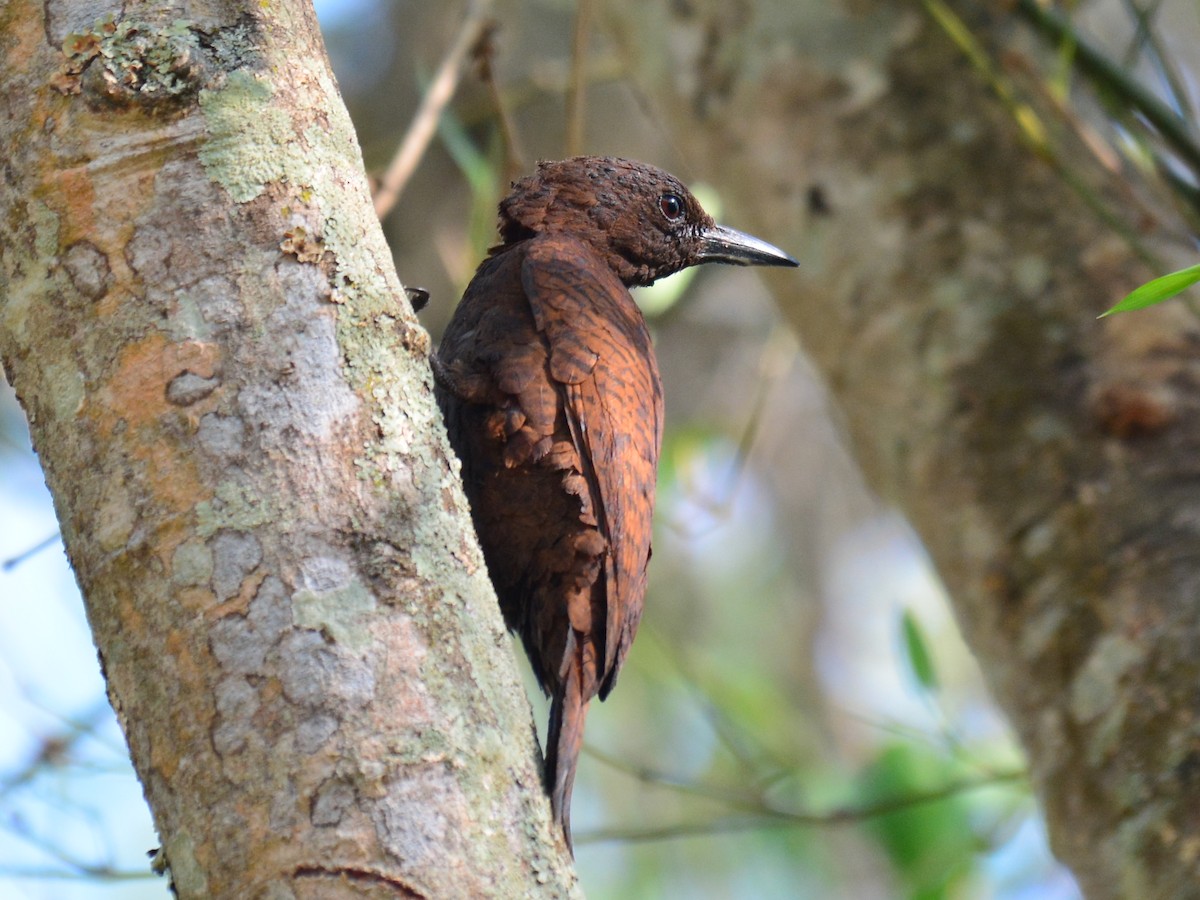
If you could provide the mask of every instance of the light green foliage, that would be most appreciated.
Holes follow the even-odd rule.
[[[1101,318],[1117,313],[1145,308],[1176,296],[1188,288],[1200,281],[1200,264],[1159,277],[1142,285],[1129,294],[1117,304],[1102,314]]]
[[[938,687],[938,678],[932,654],[924,632],[914,612],[910,609],[906,609],[901,616],[901,629],[906,658],[912,674],[921,688],[927,691],[936,691]]]
[[[979,805],[970,797],[961,795],[942,798],[925,804],[915,804],[880,815],[866,823],[866,827],[883,849],[907,888],[903,895],[918,900],[939,900],[963,895],[977,853],[986,848],[972,824]],[[950,764],[944,756],[916,743],[899,741],[885,746],[860,775],[860,795],[866,803],[884,806],[906,797],[915,797],[945,784],[962,767]]]
[[[444,112],[439,121],[439,135],[446,149],[464,177],[470,190],[471,203],[467,231],[471,259],[483,259],[487,249],[496,239],[496,207],[505,186],[502,182],[501,166],[498,161],[498,142],[494,140],[493,152],[485,152],[476,146],[457,117],[449,110]],[[464,272],[464,277],[469,279],[473,272]]]
[[[874,556],[861,560],[881,587],[881,608],[862,609],[860,631],[876,633],[873,640],[806,631],[800,624],[819,602],[792,579],[795,550],[775,520],[781,509],[764,493],[753,463],[741,475],[735,457],[740,442],[720,428],[696,424],[668,430],[660,475],[655,550],[646,615],[613,698],[591,716],[577,796],[576,834],[582,878],[593,898],[644,896],[816,898],[868,895],[935,900],[976,896],[1005,896],[1040,863],[996,876],[993,862],[1033,809],[1021,759],[1010,736],[963,720],[963,710],[983,702],[968,656],[944,609],[933,609],[925,597],[898,604],[896,561]],[[859,688],[828,697],[808,666],[812,639],[830,682],[850,678]]]

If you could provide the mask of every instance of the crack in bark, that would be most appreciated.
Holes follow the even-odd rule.
[[[292,875],[295,879],[308,878],[335,878],[361,884],[375,884],[384,886],[397,892],[397,896],[412,898],[416,900],[427,900],[427,895],[406,883],[384,873],[372,870],[341,866],[331,867],[316,865],[300,866],[293,870]]]

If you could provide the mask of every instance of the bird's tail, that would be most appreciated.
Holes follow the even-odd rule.
[[[546,789],[550,796],[554,820],[561,826],[568,848],[573,852],[570,824],[571,796],[579,754],[582,746],[585,720],[590,699],[595,690],[588,692],[583,682],[580,661],[572,660],[567,667],[566,676],[553,696],[548,729],[545,768]]]

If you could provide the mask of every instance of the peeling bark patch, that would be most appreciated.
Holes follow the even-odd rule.
[[[164,835],[163,852],[167,859],[176,896],[189,897],[203,897],[211,895],[204,869],[198,862],[195,855],[195,845],[190,835],[184,832]]]
[[[64,362],[48,364],[42,369],[47,393],[60,420],[69,420],[79,413],[83,408],[85,397],[84,375],[73,364]]]
[[[240,418],[211,413],[202,417],[198,426],[197,439],[204,451],[223,462],[229,462],[242,458],[245,436],[245,427]]]
[[[296,743],[297,749],[301,754],[310,755],[318,751],[337,730],[339,723],[335,716],[317,713],[304,720],[296,729]]]
[[[213,746],[217,754],[222,757],[236,753],[245,748],[254,732],[253,718],[260,706],[258,691],[242,677],[229,677],[222,680],[216,687],[216,721],[212,733]]]
[[[339,824],[347,811],[355,805],[356,799],[353,787],[343,779],[333,778],[325,781],[319,788],[313,801],[310,816],[312,823],[319,827],[329,827]]]
[[[230,674],[249,675],[264,674],[267,655],[293,623],[287,608],[285,590],[281,581],[276,576],[265,576],[244,614],[235,614],[223,616],[213,623],[209,633],[209,646],[220,667]]]
[[[349,563],[346,559],[328,555],[314,555],[301,562],[301,576],[303,587],[317,592],[328,592],[346,587],[353,578],[353,572]]]
[[[212,549],[202,540],[190,538],[176,548],[172,557],[172,580],[179,586],[196,586],[208,584],[212,576],[214,564]]]
[[[274,576],[267,576],[260,585],[249,606],[248,620],[259,633],[266,636],[267,643],[274,645],[286,631],[292,627],[292,623],[287,601],[286,590],[281,580]]]
[[[272,519],[276,514],[270,502],[271,498],[258,493],[248,492],[244,484],[231,478],[219,483],[213,500],[204,500],[196,505],[197,531],[202,536],[210,536],[225,528],[254,529]]]
[[[148,287],[161,287],[167,283],[172,262],[172,239],[170,234],[157,227],[142,225],[137,227],[125,246],[124,251],[125,260],[130,269],[146,283]]]
[[[230,531],[225,531],[218,534],[211,542],[213,561],[212,586],[219,600],[227,599],[237,594],[243,581],[258,565],[262,559],[262,551],[257,537],[250,533]]]
[[[97,519],[101,525],[92,532],[100,546],[107,552],[117,551],[124,547],[132,534],[138,517],[133,505],[133,499],[124,483],[116,481],[110,481],[105,485],[98,511]]]
[[[167,388],[167,399],[171,404],[179,406],[189,406],[210,395],[220,385],[220,379],[214,376],[206,378],[191,372],[185,372],[172,379]]]
[[[1085,723],[1093,720],[1114,706],[1120,698],[1119,683],[1128,670],[1144,658],[1145,652],[1142,646],[1123,636],[1110,634],[1100,638],[1071,687],[1071,713],[1078,722]]]
[[[106,293],[112,281],[111,269],[106,254],[93,244],[87,241],[79,241],[68,248],[63,257],[63,263],[72,284],[81,295],[90,300],[97,300]]]
[[[371,642],[370,625],[377,603],[376,598],[359,580],[355,579],[340,587],[325,591],[303,589],[296,592],[292,597],[294,621],[298,626],[322,631],[339,644],[356,653],[363,651]]]
[[[152,424],[171,409],[168,401],[170,380],[182,372],[194,374],[197,378],[210,379],[215,377],[219,350],[214,344],[197,341],[170,342],[161,332],[151,332],[141,340],[123,348],[114,371],[108,380],[108,394],[114,413],[135,427]]]
[[[387,785],[387,794],[375,803],[372,816],[378,838],[388,854],[417,872],[437,859],[454,858],[459,851],[457,846],[469,831],[465,823],[455,820],[455,814],[462,815],[467,804],[455,781],[439,770],[426,770],[417,777],[399,779]]]
[[[228,672],[243,675],[260,674],[263,670],[267,652],[270,645],[262,640],[256,629],[243,616],[230,616],[217,620],[212,626],[209,639],[213,654],[221,668]]]
[[[374,698],[375,680],[372,669],[363,661],[336,646],[328,645],[319,633],[311,631],[295,631],[285,637],[279,651],[279,676],[285,697],[291,702],[309,709],[325,709],[343,706],[359,710]]]
[[[0,252],[0,280],[4,285],[4,301],[0,306],[0,323],[11,338],[13,346],[5,350],[10,355],[14,349],[25,355],[30,349],[30,322],[35,321],[32,312],[44,297],[47,285],[44,277],[45,261],[55,256],[59,249],[61,223],[57,213],[44,203],[30,198],[16,208],[18,217],[25,222],[25,241],[32,239],[33,255],[27,256],[22,247],[6,245]],[[12,358],[4,362],[11,370]]]
[[[238,290],[231,279],[223,275],[214,275],[203,279],[182,297],[180,301],[194,304],[205,322],[214,326],[216,332],[224,332],[237,327],[242,323],[243,308],[239,300]]]
[[[269,828],[274,831],[280,833],[288,833],[293,831],[301,821],[300,816],[296,808],[299,801],[296,796],[294,782],[289,778],[285,789],[277,790],[272,798],[268,821]]]
[[[338,425],[351,419],[359,402],[340,371],[342,355],[336,340],[334,314],[321,300],[328,292],[328,286],[319,268],[292,263],[279,268],[279,278],[289,300],[268,318],[261,343],[263,367],[276,370],[276,378],[248,385],[241,390],[239,400],[248,424],[258,430],[260,441],[266,446],[291,447],[299,435],[325,441]]]

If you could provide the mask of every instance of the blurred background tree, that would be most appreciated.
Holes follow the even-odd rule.
[[[965,2],[786,3],[781,0],[687,0],[649,4],[554,0],[455,4],[330,0],[318,4],[332,60],[371,169],[382,177],[452,47],[470,48],[449,81],[455,89],[386,222],[401,278],[432,293],[422,319],[436,337],[494,234],[495,205],[513,174],[576,150],[644,158],[693,182],[717,218],[792,250],[805,266],[800,275],[705,269],[640,292],[656,334],[669,408],[651,589],[641,633],[613,700],[593,710],[574,806],[581,883],[592,897],[1076,898],[1075,880],[1051,858],[1035,794],[1045,801],[1055,847],[1093,896],[1182,896],[1155,889],[1158,859],[1177,885],[1199,856],[1200,832],[1180,810],[1194,794],[1195,729],[1179,710],[1195,697],[1194,667],[1180,667],[1199,618],[1193,593],[1196,429],[1187,418],[1198,327],[1184,304],[1096,324],[1094,318],[1142,279],[1189,261],[1198,197],[1190,49],[1199,25],[1193,4],[1113,0],[1059,7],[1021,0],[1000,11]],[[82,610],[60,549],[17,556],[54,534],[53,514],[12,397],[3,395],[0,556],[14,560],[0,576],[0,895],[18,897],[164,897],[166,886],[145,873],[144,852],[157,843],[98,676]],[[956,629],[955,614],[1030,754],[1028,763]]]

